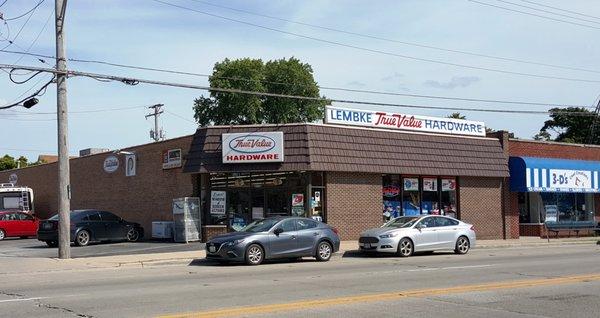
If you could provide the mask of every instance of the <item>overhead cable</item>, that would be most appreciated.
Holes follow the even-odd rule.
[[[600,27],[597,27],[584,24],[565,20],[550,17],[537,14],[518,10],[501,6],[475,0],[466,0],[468,1],[482,5],[488,6],[504,10],[518,13],[537,17],[545,19],[564,23],[581,26],[589,28],[596,29],[600,30]]]
[[[229,10],[280,21],[309,27],[344,34],[365,38],[372,39],[394,43],[423,48],[448,52],[472,56],[481,57],[498,60],[555,68],[594,73],[600,73],[600,71],[568,66],[559,65],[521,59],[497,56],[461,50],[440,47],[424,44],[412,42],[402,41],[381,36],[372,35],[349,31],[318,25],[273,16],[251,11],[221,5],[199,0],[188,0],[195,2],[215,7]]]
[[[445,96],[414,94],[372,90],[358,89],[339,87],[317,85],[318,89],[325,90],[360,93],[380,95],[397,96],[432,99],[451,100],[459,101],[476,102],[496,103],[522,105],[560,107],[581,107],[593,109],[594,107],[587,105],[576,105],[537,102],[491,99],[466,98]],[[159,72],[172,74],[193,76],[211,78],[225,79],[249,82],[256,82],[273,84],[294,87],[298,87],[299,84],[249,79],[245,78],[224,76],[218,76],[206,74],[164,69],[130,65],[94,60],[88,60],[73,58],[68,58],[68,61],[86,63],[91,63],[117,67],[131,69]],[[50,59],[55,59],[54,56],[24,52],[5,50],[0,50],[0,52],[15,54],[26,54],[32,56]]]
[[[487,109],[440,106],[418,105],[391,103],[345,99],[338,99],[319,97],[312,97],[264,92],[251,91],[229,88],[212,87],[192,84],[161,81],[138,78],[109,75],[71,70],[59,71],[55,69],[27,66],[0,64],[0,68],[9,69],[20,69],[34,71],[42,71],[55,74],[63,74],[69,76],[75,76],[90,77],[122,82],[126,84],[133,82],[138,83],[202,90],[221,93],[234,93],[258,96],[274,97],[325,102],[329,103],[333,102],[349,104],[372,105],[404,108],[427,109],[443,110],[466,111],[494,113],[525,114],[540,115],[563,114],[575,116],[595,116],[595,114],[589,112],[569,111],[547,111],[525,110]]]
[[[581,13],[580,12],[572,11],[551,6],[547,5],[532,1],[526,0],[520,0],[520,1],[528,3],[538,5],[536,6],[544,7],[556,10],[570,13],[578,15],[596,19],[600,19],[600,17],[590,15]]]
[[[245,21],[210,13],[160,0],[152,0],[152,1],[166,5],[214,17],[225,20],[256,27],[271,31],[294,36],[320,42],[367,52],[413,60],[450,66],[484,71],[529,77],[570,81],[593,83],[600,83],[600,81],[595,80],[544,75],[522,72],[512,71],[494,68],[482,67],[456,63],[439,60],[418,57],[400,54],[377,49],[368,48],[320,38],[283,30],[262,25]]]

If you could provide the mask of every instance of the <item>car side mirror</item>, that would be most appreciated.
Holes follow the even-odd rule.
[[[414,227],[419,230],[420,232],[423,227],[422,224],[418,223],[420,224],[418,224]]]
[[[274,230],[274,234],[277,236],[283,232],[284,232],[282,228],[277,228]]]

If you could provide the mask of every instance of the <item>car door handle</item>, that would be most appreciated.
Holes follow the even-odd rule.
[[[296,239],[296,237],[297,236],[293,235],[292,234],[291,239]]]
[[[319,233],[315,232],[314,231],[313,236],[318,236],[318,234]]]

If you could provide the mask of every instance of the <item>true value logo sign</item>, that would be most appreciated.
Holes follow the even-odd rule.
[[[485,124],[481,122],[447,118],[441,118],[413,115],[398,113],[392,113],[377,111],[370,111],[332,107],[326,107],[326,113],[325,122],[331,124],[337,124],[383,128],[448,134],[478,136],[486,136]]]
[[[272,162],[284,162],[283,132],[258,132],[256,133],[246,133],[222,134],[222,157],[223,163],[249,163]]]

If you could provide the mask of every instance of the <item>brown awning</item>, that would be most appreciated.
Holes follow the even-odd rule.
[[[494,177],[508,177],[508,161],[498,139],[489,138],[447,136],[339,126],[310,124],[215,127],[206,127],[198,129],[195,135],[183,171],[189,173],[263,171],[332,171],[386,173],[424,175],[471,176]],[[265,132],[268,131],[284,131],[284,145],[285,163],[242,164],[223,164],[221,154],[221,134],[243,132]]]

